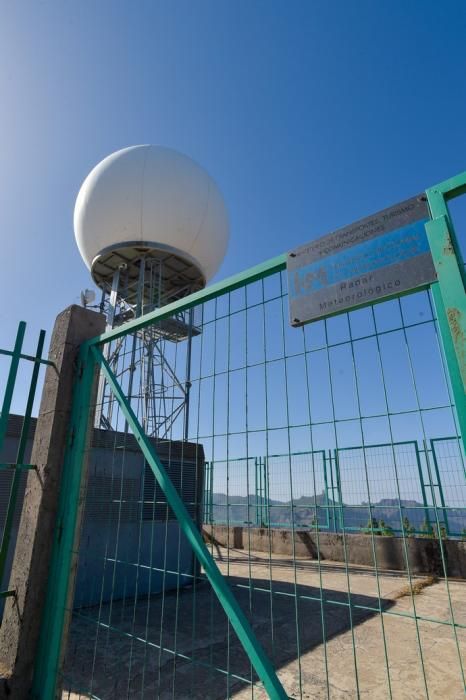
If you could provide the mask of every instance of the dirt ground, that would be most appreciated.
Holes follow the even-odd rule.
[[[214,553],[222,573],[228,574],[233,591],[270,658],[289,697],[307,699],[380,698],[450,700],[465,698],[462,670],[466,662],[466,581],[412,579],[419,592],[412,597],[408,576],[386,570],[378,575],[371,569],[327,561],[296,560],[296,567],[286,556],[274,555],[271,562],[265,553],[219,548]],[[251,679],[251,666],[208,583],[140,600],[122,601],[80,610],[74,615],[66,659],[62,700],[141,698],[220,700],[226,698],[263,700],[267,696],[263,690],[241,679]],[[457,627],[447,624],[453,617]]]

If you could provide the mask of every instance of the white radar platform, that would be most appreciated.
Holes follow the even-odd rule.
[[[163,146],[139,145],[116,151],[97,164],[83,182],[76,201],[74,213],[74,228],[77,246],[94,282],[102,291],[101,310],[106,313],[108,329],[202,289],[218,270],[226,253],[229,237],[228,217],[223,198],[216,184],[203,168],[183,154]],[[108,357],[116,374],[129,373],[129,398],[144,403],[143,422],[148,435],[166,438],[183,418],[183,440],[188,438],[191,341],[201,330],[191,310],[134,333],[130,352],[116,346],[110,351]],[[106,382],[101,377],[98,400],[97,424],[104,429],[114,429],[114,402]],[[187,340],[185,377],[182,381],[170,362],[170,346]],[[142,366],[137,366],[140,357],[145,358]]]

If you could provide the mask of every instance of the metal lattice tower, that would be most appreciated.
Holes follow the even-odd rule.
[[[107,358],[120,380],[126,381],[129,398],[141,406],[145,431],[151,436],[165,438],[172,434],[174,424],[183,420],[183,438],[187,439],[188,430],[191,353],[191,338],[201,332],[195,322],[193,309],[166,319],[155,326],[137,331],[129,339],[121,339],[107,350]],[[101,310],[106,313],[108,330],[203,288],[204,278],[194,264],[173,253],[155,248],[129,246],[108,251],[98,258],[92,270],[93,277],[102,289]],[[102,376],[99,386],[96,426],[106,429],[115,429],[115,401]],[[182,362],[173,362],[172,358],[177,355],[177,344],[183,344]]]

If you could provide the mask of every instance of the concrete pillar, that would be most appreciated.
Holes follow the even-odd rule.
[[[105,331],[105,316],[87,309],[74,305],[64,310],[56,319],[50,345],[49,358],[55,365],[47,368],[30,462],[38,468],[29,472],[9,586],[17,595],[6,599],[4,615],[0,631],[0,698],[7,697],[22,700],[28,698],[31,687],[34,659],[36,652],[46,591],[51,550],[56,519],[61,477],[70,413],[77,354],[82,342]]]

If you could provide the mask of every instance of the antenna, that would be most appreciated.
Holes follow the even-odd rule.
[[[89,289],[84,289],[86,290],[81,291],[80,297],[81,299],[81,303],[83,307],[87,307],[90,304],[95,300],[96,295],[94,291]]]

